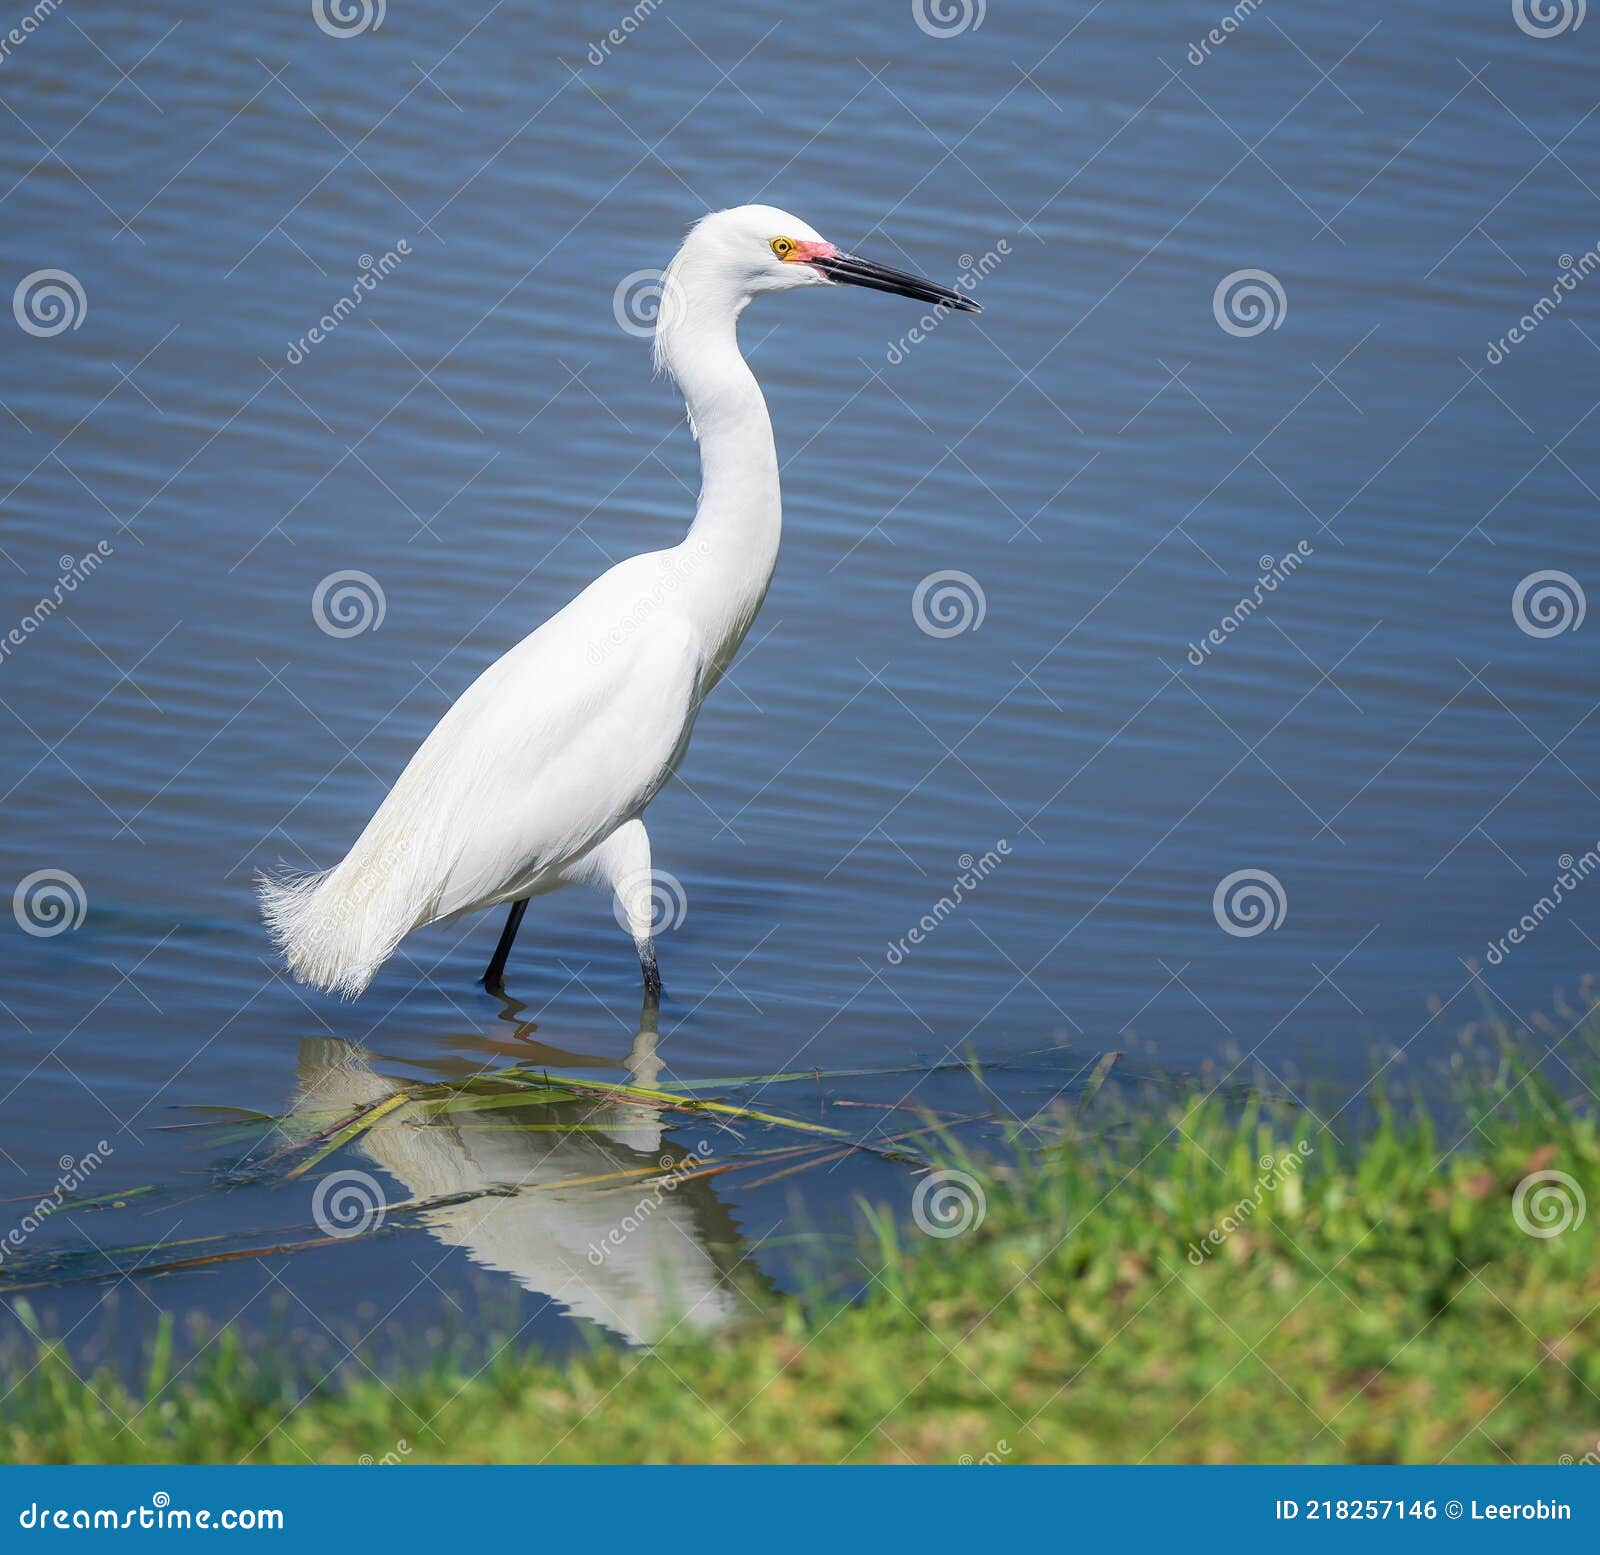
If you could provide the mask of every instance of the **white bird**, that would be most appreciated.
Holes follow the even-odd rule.
[[[772,206],[748,205],[708,215],[693,226],[663,277],[655,335],[655,363],[677,382],[701,449],[702,485],[692,525],[679,545],[629,558],[613,567],[482,673],[433,728],[342,862],[323,873],[258,880],[264,916],[297,979],[353,998],[361,993],[407,933],[425,925],[509,902],[509,916],[483,982],[496,992],[529,898],[582,879],[610,887],[638,952],[648,995],[661,990],[652,937],[652,850],[641,815],[681,762],[701,703],[724,673],[763,602],[775,566],[781,529],[779,469],[766,402],[737,342],[737,317],[761,293],[842,283],[891,292],[960,311],[982,311],[966,294],[840,251],[804,222]]]
[[[712,1332],[734,1320],[746,1301],[730,1271],[745,1259],[743,1249],[722,1251],[740,1239],[710,1180],[690,1179],[650,1191],[620,1236],[616,1176],[630,1170],[688,1172],[695,1163],[668,1142],[664,1114],[636,1103],[559,1104],[543,1113],[573,1127],[549,1132],[474,1129],[460,1113],[423,1122],[394,1113],[363,1132],[355,1148],[402,1184],[413,1200],[452,1200],[421,1212],[419,1224],[446,1247],[459,1248],[477,1265],[510,1274],[529,1292],[553,1296],[573,1314],[605,1326],[633,1345],[651,1344],[668,1335]],[[321,1127],[334,1116],[373,1105],[399,1088],[366,1049],[331,1038],[304,1038],[300,1045],[299,1088],[292,1113]],[[652,1086],[660,1070],[654,1009],[648,1000],[626,1066],[629,1082]]]

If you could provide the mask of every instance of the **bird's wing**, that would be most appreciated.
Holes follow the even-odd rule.
[[[507,892],[585,851],[642,808],[666,779],[692,724],[702,659],[697,634],[679,611],[647,608],[659,575],[653,554],[621,563],[481,674],[438,724],[408,766],[374,823],[393,805],[409,832],[432,831],[440,895],[431,916],[440,917],[506,898]]]
[[[697,710],[704,656],[698,634],[675,603],[667,552],[636,556],[614,567],[482,673],[440,720],[411,760],[345,859],[322,877],[267,886],[267,915],[298,973],[319,984],[358,991],[409,930],[454,914],[512,899],[638,813],[671,774]]]

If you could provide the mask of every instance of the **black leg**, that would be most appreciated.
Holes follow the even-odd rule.
[[[496,948],[483,978],[483,986],[491,993],[503,993],[505,967],[530,898],[524,898],[511,903],[506,922]]]
[[[663,991],[653,944],[648,942],[640,957],[644,988],[647,999],[658,1001]]]

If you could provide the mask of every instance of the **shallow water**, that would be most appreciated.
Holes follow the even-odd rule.
[[[1510,1013],[1536,1008],[1596,961],[1588,884],[1474,981],[1469,972],[1600,835],[1590,626],[1555,632],[1512,601],[1531,573],[1600,577],[1592,413],[1600,347],[1591,29],[1535,38],[1504,7],[1272,5],[1202,51],[1227,6],[987,6],[981,23],[938,37],[906,6],[724,7],[674,0],[606,43],[626,7],[388,7],[380,27],[335,38],[305,5],[224,10],[161,1],[63,8],[0,62],[4,280],[59,267],[82,287],[77,327],[36,334],[6,320],[0,543],[7,644],[0,668],[3,881],[69,874],[69,922],[0,924],[0,1194],[33,1193],[105,1138],[117,1183],[172,1182],[197,1169],[172,1108],[220,1102],[280,1112],[304,1083],[307,1043],[348,1043],[407,1073],[517,1037],[474,982],[499,925],[478,919],[417,935],[356,1006],[305,993],[280,978],[249,891],[257,867],[333,861],[452,696],[612,559],[674,539],[688,519],[697,469],[679,406],[613,308],[623,279],[661,263],[700,210],[765,198],[847,245],[946,278],[970,270],[985,314],[919,324],[913,303],[856,293],[769,300],[743,324],[785,461],[785,550],[761,620],[650,820],[658,864],[682,886],[682,921],[663,937],[662,1063],[674,1077],[903,1065],[968,1050],[999,1061],[1057,1039],[1086,1054],[1137,1044],[1176,1071],[1238,1053],[1282,1076],[1312,1070],[1353,1092],[1381,1044],[1425,1065],[1486,997]],[[400,1237],[139,1285],[156,1305],[248,1320],[276,1297],[341,1328],[369,1305],[435,1315],[506,1260],[459,1239]],[[636,966],[605,901],[570,893],[534,905],[513,967],[543,1061],[605,1073],[637,1035]],[[874,1164],[718,1202],[764,1277],[786,1278],[759,1240],[791,1190],[816,1224],[848,1225],[855,1192],[906,1202],[906,1180]],[[323,579],[354,568],[376,580],[383,619],[350,636],[319,630],[312,600]],[[1213,896],[1238,871],[1267,871],[1270,931],[1227,933]],[[1225,276],[1262,269],[1272,324],[1214,301]],[[950,617],[916,619],[918,587],[951,569],[968,576]],[[1485,356],[1567,273],[1575,285],[1521,343]],[[1296,553],[1251,614],[1221,626],[1269,563]],[[530,1335],[558,1340],[564,1319],[529,1280]],[[320,344],[307,335],[368,273],[382,276]],[[92,1323],[99,1290],[61,1295],[63,1323]],[[155,1309],[124,1289],[118,1331],[138,1332]],[[982,875],[953,913],[938,906],[961,874]],[[61,605],[24,626],[67,569]],[[179,1210],[151,1238],[190,1234]]]

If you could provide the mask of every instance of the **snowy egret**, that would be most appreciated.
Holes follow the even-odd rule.
[[[838,284],[867,287],[970,313],[982,310],[964,293],[838,250],[804,222],[769,205],[748,205],[708,215],[694,225],[663,276],[654,342],[656,364],[677,382],[701,449],[702,485],[692,523],[682,543],[618,563],[482,673],[433,728],[342,862],[322,873],[259,880],[264,916],[293,973],[302,981],[354,998],[412,929],[476,910],[511,904],[483,983],[495,991],[530,898],[582,879],[610,887],[638,953],[648,994],[660,989],[652,932],[654,876],[642,813],[675,770],[686,748],[701,702],[722,677],[763,602],[776,562],[781,526],[779,471],[767,405],[737,343],[737,317],[760,293]]]
[[[526,1291],[555,1297],[570,1314],[603,1325],[632,1345],[649,1344],[676,1330],[684,1335],[714,1331],[735,1319],[746,1302],[730,1273],[745,1255],[712,1181],[690,1177],[703,1150],[687,1155],[667,1139],[668,1115],[636,1102],[579,1101],[540,1110],[546,1132],[462,1128],[460,1113],[421,1124],[394,1112],[363,1132],[354,1148],[399,1182],[412,1202],[429,1204],[415,1222],[447,1248],[460,1248],[474,1264],[510,1274]],[[307,1036],[299,1045],[299,1089],[292,1111],[312,1130],[329,1117],[370,1108],[400,1088],[371,1051],[335,1038]],[[345,1197],[329,1200],[325,1209],[349,1233],[356,1220],[367,1225],[384,1193],[371,1178],[335,1172],[328,1181],[346,1180]],[[639,1030],[624,1065],[629,1084],[653,1086],[660,1071],[656,1006],[646,1000]],[[636,1217],[619,1219],[617,1177],[666,1171],[670,1188],[655,1189]]]

